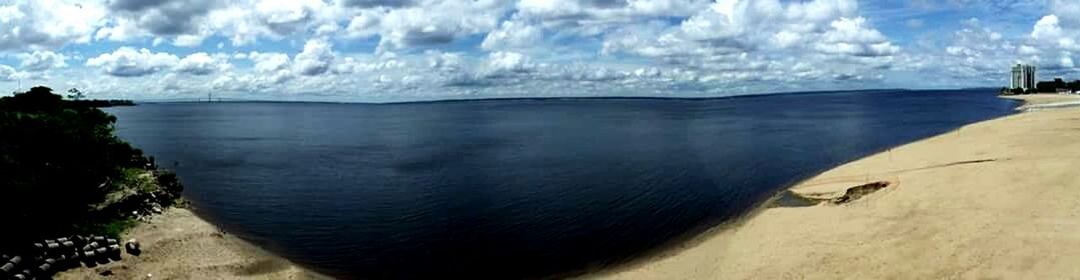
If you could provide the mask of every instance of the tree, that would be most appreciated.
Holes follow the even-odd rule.
[[[98,109],[64,100],[47,87],[39,86],[13,96],[0,98],[0,214],[0,222],[9,226],[0,231],[0,241],[26,240],[44,233],[54,233],[74,224],[95,219],[89,208],[104,201],[113,181],[124,176],[122,169],[145,167],[147,161],[140,152],[113,135],[116,118]]]
[[[78,100],[82,99],[84,96],[84,95],[81,91],[76,88],[72,88],[67,91],[70,93],[71,93],[68,97],[69,99]]]
[[[1036,84],[1037,93],[1038,92],[1047,93],[1051,93],[1056,92],[1056,87],[1057,89],[1056,83],[1052,81],[1041,81]]]
[[[1024,94],[1024,89],[1020,88],[1013,88],[1012,91],[1013,94],[1017,95]]]

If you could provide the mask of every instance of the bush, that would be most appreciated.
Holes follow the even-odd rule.
[[[113,135],[116,118],[98,109],[64,100],[46,87],[34,87],[29,91],[0,99],[0,229],[0,237],[12,241],[36,238],[43,234],[69,230],[77,224],[107,218],[95,217],[91,206],[102,202],[110,191],[112,181],[122,177],[124,168],[144,168],[147,163],[141,152]]]

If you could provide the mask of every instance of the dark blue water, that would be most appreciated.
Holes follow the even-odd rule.
[[[641,99],[504,100],[380,105],[285,103],[152,104],[109,109],[119,117],[119,134],[179,173],[198,211],[232,232],[317,271],[344,278],[525,278],[563,275],[637,255],[740,214],[787,185],[834,166],[883,149],[955,129],[961,125],[1009,114],[1016,104],[996,98],[993,91],[894,91],[886,92],[856,92],[701,100]]]

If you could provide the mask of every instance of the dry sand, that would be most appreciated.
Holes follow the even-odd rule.
[[[848,188],[870,182],[890,182],[888,187],[846,204],[824,203],[811,207],[763,208],[735,224],[724,226],[653,258],[585,277],[619,279],[1080,279],[1080,181],[1080,107],[1027,112],[966,126],[952,132],[906,145],[840,166],[794,186],[790,191],[804,195],[839,196]],[[1080,101],[1080,96],[1033,95],[1013,97],[1039,104],[1061,102]]]
[[[135,238],[141,243],[143,253],[139,256],[123,255],[124,260],[92,268],[79,268],[63,272],[55,276],[56,279],[252,279],[324,279],[326,278],[306,271],[281,258],[265,252],[235,237],[224,233],[216,227],[200,218],[187,209],[172,208],[160,215],[153,217],[150,222],[141,224],[126,234],[124,240]],[[113,274],[107,277],[100,274],[108,270]]]

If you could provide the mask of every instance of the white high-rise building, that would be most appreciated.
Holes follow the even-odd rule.
[[[1018,64],[1012,67],[1010,88],[1013,89],[1020,88],[1025,90],[1034,89],[1037,82],[1036,67],[1031,65],[1022,64]]]

